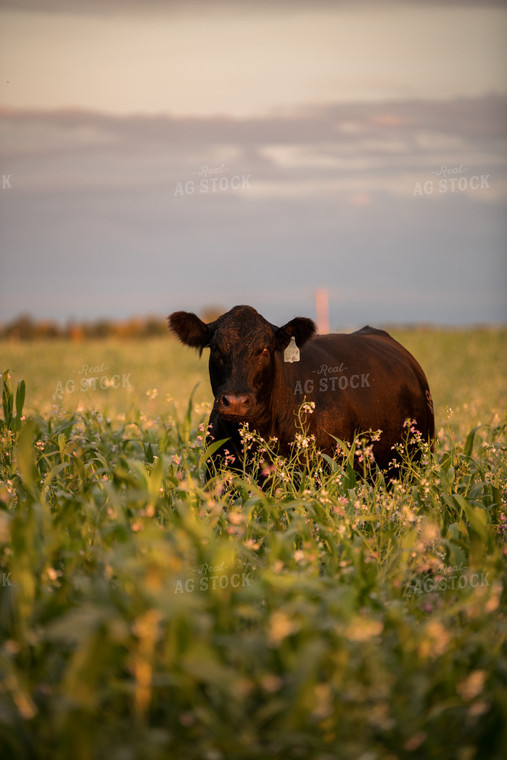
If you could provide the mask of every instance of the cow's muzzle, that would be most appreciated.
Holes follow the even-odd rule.
[[[251,414],[254,404],[253,396],[246,394],[242,394],[222,393],[218,398],[216,402],[216,409],[219,414],[225,417],[234,417],[245,418]]]

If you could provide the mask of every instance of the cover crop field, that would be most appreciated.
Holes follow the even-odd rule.
[[[264,491],[247,476],[224,471],[206,487],[203,480],[204,438],[211,400],[206,360],[173,340],[0,343],[3,396],[0,444],[0,757],[24,760],[266,760],[392,760],[413,759],[501,760],[507,745],[507,670],[505,602],[507,513],[506,330],[391,331],[421,362],[433,393],[438,437],[434,453],[424,447],[420,466],[407,457],[398,481],[388,489],[380,473],[365,481],[351,465],[368,460],[360,438],[334,460],[324,461],[304,435],[305,413],[301,413],[300,461],[282,461],[266,446],[254,463],[273,475]],[[416,433],[407,425],[407,442]]]

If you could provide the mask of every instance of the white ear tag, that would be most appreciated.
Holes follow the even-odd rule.
[[[296,362],[300,361],[300,351],[295,341],[295,337],[291,337],[290,342],[284,352],[284,362],[290,362],[288,363]]]

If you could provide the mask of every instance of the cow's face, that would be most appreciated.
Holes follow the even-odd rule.
[[[186,312],[175,312],[169,318],[169,326],[182,342],[200,349],[210,347],[209,367],[211,384],[215,399],[214,408],[217,413],[227,419],[254,421],[263,415],[268,407],[274,380],[276,363],[293,336],[299,348],[314,334],[315,326],[312,320],[302,317],[295,318],[282,327],[277,327],[266,320],[254,309],[248,306],[237,306],[210,324],[205,324],[194,314]]]

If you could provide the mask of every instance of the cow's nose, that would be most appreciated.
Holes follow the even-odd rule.
[[[250,396],[246,394],[222,394],[219,404],[219,412],[225,415],[236,416],[247,416],[251,409],[252,404]]]

